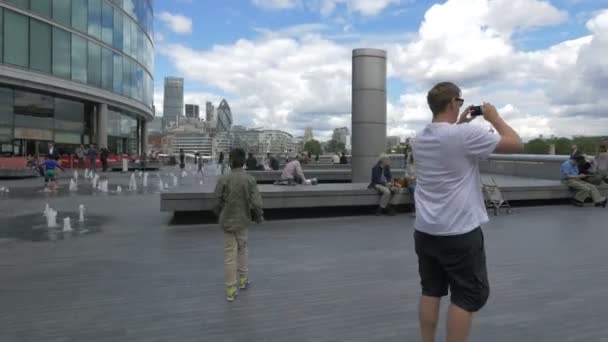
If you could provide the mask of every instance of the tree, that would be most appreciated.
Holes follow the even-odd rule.
[[[313,155],[320,155],[322,152],[321,144],[316,140],[313,139],[305,143],[304,147],[304,151],[309,152]]]
[[[542,139],[533,139],[526,143],[524,148],[525,152],[525,153],[532,154],[548,154],[550,146]]]
[[[328,141],[325,150],[326,152],[331,153],[341,152],[345,150],[345,144],[334,139]]]

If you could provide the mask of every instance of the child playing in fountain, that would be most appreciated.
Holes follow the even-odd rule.
[[[262,200],[255,179],[243,170],[245,162],[245,151],[241,149],[236,149],[230,152],[231,173],[219,179],[215,190],[216,198],[215,212],[219,219],[219,223],[224,232],[225,277],[227,301],[233,302],[238,293],[238,289],[245,290],[250,283],[248,277],[248,226],[252,223],[252,219],[257,223],[263,222]],[[237,271],[239,276],[237,281]]]
[[[44,164],[45,175],[44,173],[45,179],[45,190],[57,191],[57,169],[62,169],[60,170],[65,171],[64,169],[56,160],[52,159],[52,155],[46,155],[45,158]],[[50,180],[51,190],[47,187]]]

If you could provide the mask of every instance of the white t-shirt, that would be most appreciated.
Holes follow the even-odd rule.
[[[416,209],[417,213],[415,226],[416,230],[433,235],[443,236],[464,234],[469,232],[489,221],[481,190],[481,179],[479,169],[479,160],[488,158],[495,149],[500,140],[500,136],[491,132],[487,128],[477,125],[469,124],[430,123],[416,138],[413,150],[416,167],[417,184],[415,194]]]

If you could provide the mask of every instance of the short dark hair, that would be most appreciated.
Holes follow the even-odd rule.
[[[245,157],[246,155],[244,150],[240,148],[237,148],[230,151],[230,158],[231,168],[242,168],[245,163]]]
[[[427,97],[427,102],[433,114],[436,115],[446,110],[449,103],[455,98],[460,97],[461,93],[460,88],[453,83],[449,82],[442,82],[437,84],[428,92]]]

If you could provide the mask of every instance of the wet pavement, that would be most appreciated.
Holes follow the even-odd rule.
[[[24,238],[0,239],[0,342],[41,341],[146,341],[418,341],[416,310],[419,290],[416,260],[412,242],[413,220],[408,214],[392,217],[358,216],[266,222],[250,231],[250,268],[253,286],[233,303],[226,303],[223,296],[223,236],[216,225],[169,225],[171,214],[159,212],[159,195],[153,191],[116,194],[69,193],[65,188],[56,195],[27,191],[40,188],[41,179],[16,181],[8,186],[17,193],[14,197],[0,197],[0,227],[22,227]],[[608,341],[608,266],[606,262],[608,239],[608,210],[589,207],[550,206],[546,207],[518,208],[514,214],[496,217],[484,228],[492,293],[487,306],[476,316],[471,342]],[[46,203],[58,212],[58,225],[64,216],[71,216],[73,228],[77,231],[78,205],[86,205],[86,218],[98,231],[61,240],[30,241],[25,232],[44,227],[43,211]],[[110,184],[128,184],[130,176],[110,176]],[[183,186],[200,186],[194,177],[183,179]],[[438,341],[445,340],[442,318]]]

